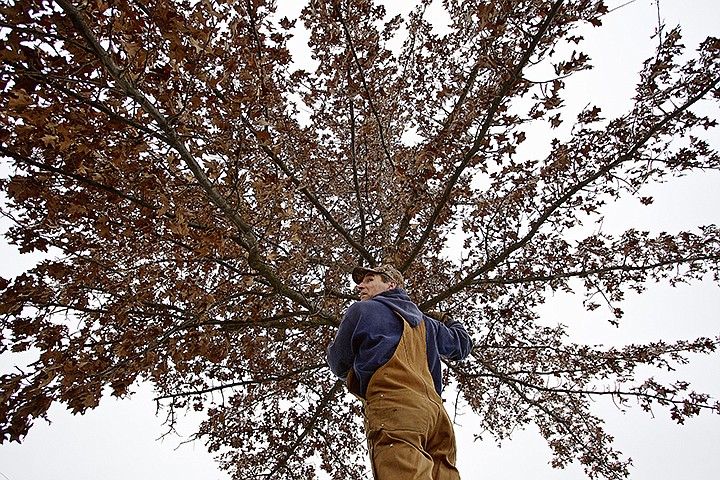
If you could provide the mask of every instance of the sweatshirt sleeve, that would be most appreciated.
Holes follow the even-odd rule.
[[[461,360],[467,357],[471,352],[473,347],[472,340],[462,324],[458,320],[451,319],[443,323],[438,322],[438,348],[439,354],[450,360]]]
[[[352,340],[360,316],[357,311],[357,309],[349,308],[342,320],[335,338],[333,342],[327,347],[327,362],[333,373],[341,379],[346,380],[348,374],[354,363],[354,356],[352,348]]]

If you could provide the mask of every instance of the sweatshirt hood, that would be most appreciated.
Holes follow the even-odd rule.
[[[402,316],[413,328],[419,325],[423,317],[422,313],[416,305],[411,300],[405,291],[400,288],[396,288],[379,293],[369,301],[376,301],[381,303]]]

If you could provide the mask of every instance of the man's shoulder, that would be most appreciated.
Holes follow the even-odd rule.
[[[367,316],[370,316],[375,318],[379,316],[392,316],[392,310],[381,302],[372,299],[355,302],[347,309],[346,316],[360,318]]]
[[[402,322],[387,305],[372,299],[360,301],[351,305],[346,312],[345,319],[352,327],[355,335],[369,335],[374,338],[383,337],[393,338],[402,333]]]
[[[370,312],[374,312],[380,310],[389,310],[389,308],[378,301],[373,299],[369,299],[364,301],[358,301],[354,303],[348,308],[348,312],[352,311],[358,313]]]

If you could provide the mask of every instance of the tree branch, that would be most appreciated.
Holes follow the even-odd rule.
[[[451,197],[452,192],[461,176],[482,145],[482,140],[486,135],[492,125],[495,115],[511,90],[521,76],[523,70],[527,65],[534,51],[558,14],[564,0],[557,0],[540,26],[531,41],[523,56],[511,73],[485,115],[485,119],[477,134],[474,142],[470,149],[466,151],[460,164],[456,167],[452,176],[445,186],[444,190],[431,215],[420,238],[401,267],[401,271],[407,270],[424,246],[434,228],[436,223]]]
[[[360,243],[364,244],[366,236],[367,225],[366,220],[364,203],[362,198],[358,174],[358,170],[356,150],[356,120],[354,108],[354,102],[351,97],[349,100],[350,131],[351,139],[350,152],[353,171],[353,183],[355,191],[361,230],[360,235]],[[365,256],[362,257],[368,260]]]
[[[365,92],[373,115],[377,124],[381,145],[387,161],[393,170],[396,168],[390,154],[386,141],[383,124],[381,120],[377,109],[373,101],[373,97],[370,91],[364,71],[356,51],[353,40],[346,22],[343,16],[341,8],[341,2],[333,2],[333,6],[341,26],[342,25],[348,47],[352,55]]]
[[[688,99],[684,104],[665,116],[648,130],[641,138],[637,140],[627,152],[598,170],[584,180],[579,182],[569,189],[554,202],[547,207],[536,220],[532,222],[528,231],[522,238],[506,247],[498,256],[484,264],[481,268],[471,272],[458,282],[436,296],[419,305],[423,309],[431,307],[469,286],[480,276],[492,270],[509,258],[511,254],[527,244],[557,209],[570,200],[575,194],[601,178],[620,165],[634,158],[640,148],[644,145],[667,124],[676,119],[720,84],[720,76],[706,85],[694,96]]]
[[[486,363],[480,362],[493,376],[501,381],[506,385],[529,405],[533,406],[553,420],[558,429],[558,433],[563,433],[572,438],[574,443],[578,446],[583,454],[578,456],[586,456],[592,458],[592,463],[606,468],[605,475],[612,474],[610,478],[614,478],[619,480],[627,476],[622,472],[617,472],[615,467],[608,462],[609,455],[599,454],[607,452],[598,452],[591,446],[580,436],[577,428],[541,401],[527,395],[518,385],[533,387],[533,385],[525,385],[525,383],[513,378],[507,377]],[[560,454],[567,456],[567,453]]]
[[[157,401],[195,395],[201,395],[230,388],[252,385],[261,385],[266,383],[277,382],[288,379],[300,374],[327,367],[325,364],[313,365],[281,375],[266,377],[255,380],[244,380],[207,388],[159,396],[152,400]]]
[[[279,471],[283,469],[295,450],[313,430],[323,414],[330,401],[343,386],[343,382],[338,379],[328,393],[327,392],[316,409],[314,413],[290,447],[285,449],[285,454],[283,458],[278,460],[274,467],[267,475],[262,475],[269,479],[274,477]]]
[[[248,263],[271,283],[278,292],[289,299],[307,308],[313,308],[309,301],[301,293],[286,286],[263,257],[260,251],[257,237],[250,224],[246,222],[217,190],[207,176],[198,162],[189,151],[167,119],[150,100],[131,83],[100,44],[81,14],[69,0],[56,0],[70,18],[75,26],[88,43],[95,54],[107,71],[127,95],[141,106],[159,126],[167,138],[167,144],[180,155],[208,197],[224,215],[241,233],[242,246],[248,251]],[[333,315],[321,309],[316,313],[324,318],[332,319]]]
[[[507,285],[538,282],[549,282],[562,279],[577,277],[583,278],[595,275],[599,275],[616,271],[628,272],[639,271],[646,271],[670,265],[690,263],[700,261],[712,260],[716,261],[720,260],[720,253],[716,254],[708,254],[674,258],[643,265],[610,265],[605,267],[586,270],[580,270],[543,275],[541,274],[515,278],[487,278],[477,279],[472,282],[475,285],[491,284],[496,285]]]
[[[264,143],[259,141],[258,135],[259,133],[245,116],[241,115],[243,125],[258,139],[258,143],[262,151],[283,171],[296,187],[299,192],[303,194],[308,201],[316,208],[325,219],[364,259],[370,263],[374,263],[373,257],[362,244],[356,241],[353,237],[335,218],[332,214],[320,201],[317,197],[297,176],[285,161],[284,161],[274,152],[272,148]],[[225,98],[220,91],[215,91],[221,98]]]

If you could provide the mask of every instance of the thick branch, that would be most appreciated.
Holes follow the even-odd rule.
[[[144,201],[132,195],[123,192],[113,187],[101,183],[80,175],[34,160],[33,159],[17,153],[1,145],[0,146],[0,153],[9,157],[20,163],[31,165],[42,170],[46,170],[77,181],[81,183],[85,184],[129,201],[139,206],[150,210],[157,211],[160,207]]]
[[[383,124],[373,100],[362,65],[361,64],[348,27],[342,13],[340,2],[334,2],[335,12],[343,28],[347,44],[351,52],[360,77],[363,88],[366,94],[369,105],[377,124],[381,145],[389,165],[394,169],[394,163],[391,157],[386,141]]]
[[[594,269],[570,271],[553,274],[541,274],[515,278],[482,278],[476,280],[472,283],[476,285],[487,284],[504,285],[519,284],[537,282],[551,282],[555,280],[577,277],[582,278],[609,273],[615,271],[629,272],[640,271],[646,271],[671,265],[684,264],[709,260],[716,261],[720,261],[720,254],[706,254],[683,257],[678,257],[643,265],[611,265]]]
[[[356,147],[356,120],[354,108],[354,103],[351,97],[349,101],[350,128],[351,142],[350,147],[350,151],[353,173],[353,183],[355,191],[361,232],[360,233],[360,243],[364,245],[366,234],[367,226],[364,203],[362,198],[358,174]]]
[[[290,458],[294,453],[296,449],[313,430],[320,419],[323,415],[331,399],[335,396],[339,389],[343,388],[343,382],[338,380],[328,392],[324,396],[316,408],[312,416],[304,428],[299,434],[291,446],[285,449],[285,454],[283,458],[278,460],[273,469],[265,476],[272,479],[280,470],[284,468]]]
[[[364,259],[370,263],[374,263],[373,257],[362,244],[356,241],[352,236],[335,218],[332,214],[320,201],[317,197],[297,176],[285,161],[284,161],[274,152],[272,148],[264,143],[259,141],[260,148],[287,176],[293,183],[299,192],[303,194],[308,201],[316,208],[325,219]],[[244,126],[254,134],[257,138],[259,133],[245,116],[241,116]],[[221,98],[225,98],[222,93],[215,91]]]
[[[159,396],[154,398],[155,401],[170,399],[194,395],[201,395],[212,392],[232,388],[251,385],[258,385],[285,380],[306,372],[320,369],[326,367],[325,363],[318,365],[312,365],[305,368],[293,371],[283,375],[265,377],[260,379],[247,380],[234,382],[217,386],[207,388]]]
[[[533,37],[524,55],[510,74],[486,114],[485,119],[477,134],[474,142],[470,149],[465,152],[463,158],[446,185],[443,192],[430,217],[420,238],[400,269],[403,271],[407,270],[423,248],[434,229],[437,221],[452,196],[452,192],[461,176],[482,145],[482,140],[486,135],[492,125],[495,115],[520,78],[523,70],[527,66],[534,51],[558,14],[564,0],[557,0]]]
[[[259,249],[258,240],[250,224],[246,222],[218,191],[213,185],[198,162],[189,151],[167,119],[150,100],[129,81],[107,52],[103,48],[81,14],[69,0],[57,0],[57,2],[69,16],[76,27],[88,43],[105,68],[125,93],[142,107],[158,125],[167,138],[167,144],[176,151],[187,165],[208,197],[225,216],[241,233],[242,246],[248,251],[248,263],[271,283],[278,292],[293,301],[307,308],[312,308],[310,302],[299,292],[287,287],[264,259]],[[318,314],[323,317],[332,318],[331,314],[319,309]]]
[[[522,383],[513,378],[509,378],[496,370],[488,364],[481,362],[486,369],[491,372],[494,377],[499,379],[528,404],[533,406],[545,414],[554,421],[559,433],[566,435],[572,438],[575,444],[580,448],[584,455],[593,459],[593,463],[600,465],[606,468],[606,473],[616,473],[612,478],[620,479],[625,477],[608,464],[608,459],[606,455],[598,455],[598,452],[591,446],[580,436],[577,428],[541,401],[528,396],[518,385]]]
[[[509,374],[504,374],[494,369],[487,363],[481,362],[484,367],[491,373],[487,374],[460,374],[467,378],[477,378],[486,377],[497,378],[509,386],[513,384],[522,386],[539,392],[552,393],[574,396],[611,396],[619,398],[624,397],[631,397],[639,399],[653,400],[662,403],[672,404],[678,406],[687,404],[687,400],[681,399],[669,398],[665,396],[638,391],[617,389],[613,390],[578,389],[558,387],[550,387],[519,379]],[[717,406],[694,402],[691,404],[697,408],[719,413]],[[520,390],[512,388],[517,392]],[[538,372],[531,372],[534,374]]]
[[[633,145],[626,153],[619,156],[616,160],[609,163],[569,189],[554,202],[547,207],[531,225],[527,233],[517,241],[511,244],[497,256],[483,265],[482,267],[471,272],[461,280],[433,298],[420,305],[421,309],[430,308],[456,293],[473,284],[478,277],[492,270],[508,259],[510,255],[528,243],[552,215],[556,211],[577,193],[604,176],[625,162],[632,160],[640,149],[656,135],[665,126],[679,117],[686,111],[710,92],[714,91],[720,83],[720,76],[707,85],[693,97],[689,98],[684,104],[665,116],[651,128],[638,140]]]

